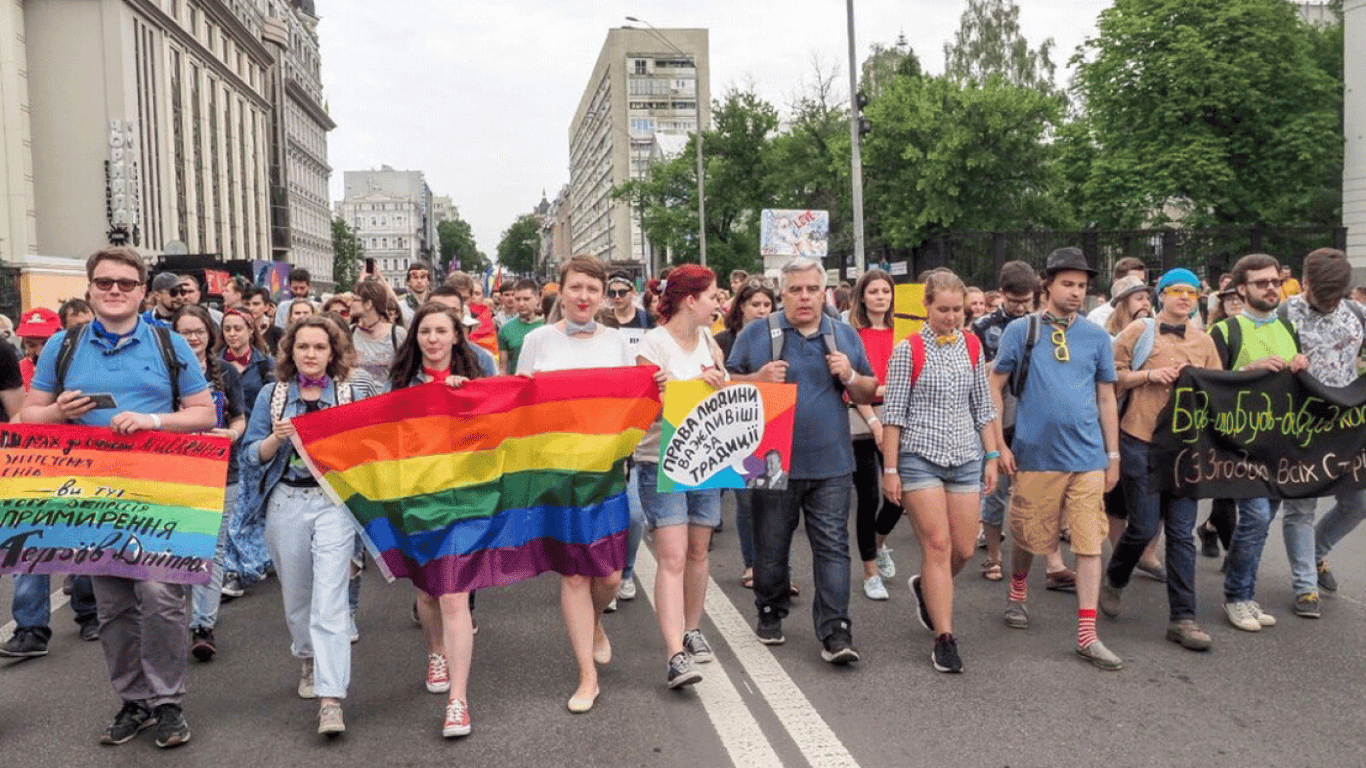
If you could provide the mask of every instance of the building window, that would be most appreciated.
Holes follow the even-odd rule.
[[[644,75],[648,74],[648,65],[646,60],[642,59],[634,59],[634,72],[638,75]]]

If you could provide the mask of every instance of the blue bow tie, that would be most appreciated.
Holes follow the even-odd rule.
[[[587,334],[591,334],[595,332],[597,327],[596,321],[591,319],[586,323],[579,324],[565,317],[565,331],[567,335],[572,335],[582,333]]]
[[[1245,309],[1241,312],[1242,316],[1249,320],[1254,324],[1254,328],[1260,328],[1276,321],[1278,316],[1274,313],[1265,318],[1259,318],[1251,314]]]

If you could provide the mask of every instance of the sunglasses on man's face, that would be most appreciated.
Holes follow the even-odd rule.
[[[110,291],[116,284],[121,291],[126,293],[132,291],[143,284],[143,282],[131,279],[116,279],[104,277],[91,279],[91,284],[100,291]]]
[[[606,295],[610,298],[617,298],[626,296],[630,293],[631,289],[627,288],[609,288]]]
[[[1270,279],[1250,280],[1247,284],[1252,286],[1258,290],[1263,291],[1274,289],[1279,289],[1284,282],[1278,278],[1268,278]]]

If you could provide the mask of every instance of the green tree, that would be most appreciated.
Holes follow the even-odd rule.
[[[349,290],[361,274],[364,256],[364,248],[352,229],[342,217],[335,217],[332,223],[332,236],[334,253],[333,270],[333,279],[339,292]]]
[[[438,269],[443,274],[448,273],[454,263],[459,262],[461,270],[474,274],[482,274],[491,265],[488,257],[478,249],[470,225],[462,219],[458,217],[438,223],[437,230],[439,248]]]
[[[525,214],[518,217],[508,229],[504,231],[497,247],[497,258],[499,263],[514,274],[531,274],[536,271],[541,245],[541,221],[536,215]]]
[[[1339,57],[1330,66],[1332,39],[1322,40],[1298,16],[1294,5],[1280,0],[1117,0],[1099,16],[1098,35],[1086,41],[1075,58],[1074,95],[1084,107],[1086,126],[1077,133],[1095,147],[1079,147],[1069,163],[1090,162],[1083,170],[1074,165],[1067,175],[1082,180],[1072,196],[1081,202],[1085,217],[1099,226],[1127,227],[1176,219],[1191,226],[1331,223],[1339,220],[1343,139],[1340,106],[1342,87]]]
[[[953,79],[984,84],[993,77],[998,77],[1007,83],[1034,89],[1047,93],[1057,93],[1054,78],[1056,68],[1051,56],[1055,44],[1052,38],[1048,38],[1035,50],[1022,35],[1019,25],[1019,6],[1012,0],[970,0],[960,20],[960,26],[952,43],[944,43],[945,74]]]
[[[888,83],[897,77],[904,76],[919,77],[922,73],[921,66],[918,58],[907,42],[903,34],[898,36],[897,42],[892,46],[885,46],[880,43],[872,43],[871,53],[863,62],[860,69],[860,87],[870,100],[877,98]]]

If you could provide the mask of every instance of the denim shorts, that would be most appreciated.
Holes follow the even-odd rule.
[[[982,487],[981,466],[981,459],[974,459],[961,464],[949,467],[941,466],[914,454],[903,452],[899,455],[898,470],[901,480],[903,493],[911,491],[942,487],[948,493],[979,493]]]
[[[714,489],[673,493],[661,493],[657,491],[657,463],[640,461],[636,463],[641,504],[650,529],[686,524],[703,527],[713,528],[721,523],[720,490]]]

